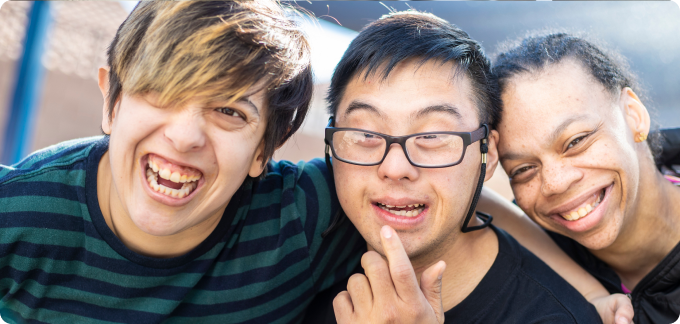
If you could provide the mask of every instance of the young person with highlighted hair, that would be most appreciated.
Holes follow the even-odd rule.
[[[323,162],[266,164],[276,149],[299,128],[308,108],[312,91],[309,46],[299,29],[275,1],[176,2],[140,2],[119,29],[108,51],[108,66],[99,70],[99,83],[104,99],[102,129],[107,135],[66,142],[41,150],[12,166],[0,166],[0,314],[8,323],[187,323],[286,323],[299,321],[314,294],[348,274],[358,259],[359,235],[347,225],[330,238],[320,239],[338,205]]]

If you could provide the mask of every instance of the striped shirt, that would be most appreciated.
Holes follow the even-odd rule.
[[[65,142],[35,153],[12,167],[0,166],[0,312],[7,323],[214,323],[300,323],[307,306],[317,292],[346,277],[358,263],[365,243],[348,221],[324,240],[320,236],[339,207],[331,177],[321,159],[294,164],[285,161],[268,164],[269,173],[261,180],[246,180],[232,198],[215,230],[205,241],[185,255],[168,259],[147,257],[131,251],[113,233],[106,224],[98,205],[96,180],[99,160],[108,148],[108,136]]]

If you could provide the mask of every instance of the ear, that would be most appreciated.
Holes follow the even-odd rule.
[[[264,155],[263,156],[264,148],[264,138],[263,138],[257,148],[250,167],[249,174],[252,177],[257,177],[261,175],[266,165],[263,163]]]
[[[488,148],[486,169],[485,182],[491,179],[496,168],[498,164],[498,160],[499,158],[498,153],[497,146],[499,139],[499,133],[495,130],[491,130],[488,139],[488,144],[487,142]]]
[[[625,87],[621,92],[620,100],[627,123],[634,137],[639,133],[649,134],[650,126],[650,119],[649,112],[638,97],[631,88]]]
[[[111,134],[111,120],[109,120],[109,113],[108,115],[109,107],[108,108],[109,102],[108,94],[109,86],[109,72],[110,68],[107,66],[101,66],[98,71],[98,84],[103,97],[103,101],[102,122],[101,127],[104,132],[109,135]]]

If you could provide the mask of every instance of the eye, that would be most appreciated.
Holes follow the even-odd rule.
[[[376,137],[378,137],[373,134],[367,133],[363,133],[364,138],[369,139],[371,139]]]
[[[565,150],[565,152],[570,149],[576,146],[582,142],[584,140],[591,134],[587,134],[580,137],[576,138],[570,142],[567,146]]]
[[[586,136],[582,136],[582,137],[577,138],[572,141],[568,144],[567,149],[569,149],[581,142],[585,137]]]
[[[245,120],[245,118],[241,113],[236,110],[229,108],[224,107],[222,108],[218,108],[216,109],[217,111],[226,115],[234,117],[241,118]]]
[[[510,176],[511,179],[516,177],[517,176],[534,168],[533,166],[524,166],[514,171]]]

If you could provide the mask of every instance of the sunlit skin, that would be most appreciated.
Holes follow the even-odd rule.
[[[102,128],[110,137],[109,149],[100,160],[97,183],[98,196],[102,212],[108,226],[128,248],[143,255],[167,258],[185,254],[207,238],[219,222],[228,203],[247,175],[258,176],[262,171],[262,140],[265,129],[265,92],[255,89],[245,97],[232,103],[212,102],[198,98],[181,107],[162,107],[158,104],[154,93],[131,96],[124,94],[115,109],[112,120],[109,120],[106,105],[103,112]],[[202,175],[194,192],[182,199],[168,197],[153,191],[145,178],[146,161],[150,152],[176,164],[200,171]],[[101,69],[99,75],[101,88],[106,100],[108,82],[106,69]]]
[[[397,231],[418,278],[424,270],[441,260],[447,264],[443,279],[442,297],[445,310],[452,308],[471,292],[494,261],[498,247],[497,238],[490,228],[462,235],[461,226],[473,195],[480,172],[481,159],[480,142],[468,146],[463,161],[454,167],[426,169],[410,165],[399,145],[393,144],[382,164],[375,166],[358,166],[335,160],[333,164],[337,193],[343,209],[368,243],[368,248],[385,256],[380,239],[380,230],[383,225],[389,225]],[[406,61],[398,65],[384,81],[378,72],[364,79],[362,75],[351,80],[343,95],[336,113],[336,127],[360,128],[394,136],[433,131],[449,131],[470,132],[480,127],[477,110],[470,94],[470,85],[466,76],[453,77],[454,65],[430,61],[418,68],[414,61]],[[409,219],[397,219],[390,217],[389,213],[377,207],[376,202],[394,205],[425,204],[426,208],[418,215]],[[496,143],[497,133],[492,130],[489,141],[489,153],[486,178],[490,178],[497,163]]]
[[[571,58],[532,74],[521,74],[512,78],[502,94],[504,106],[503,117],[499,127],[500,139],[498,145],[500,163],[511,178],[511,185],[518,205],[535,221],[544,228],[573,238],[615,269],[630,290],[668,254],[680,239],[680,190],[674,187],[657,172],[649,148],[645,142],[634,142],[635,135],[641,132],[649,134],[650,120],[646,108],[632,90],[625,88],[613,94],[589,75],[581,65]],[[574,221],[565,219],[564,214],[597,199],[604,195],[601,203],[584,217]]]

